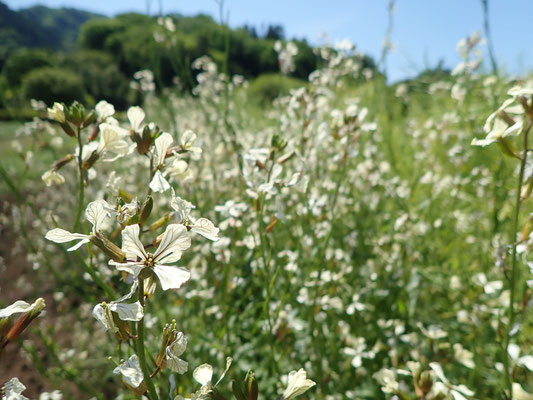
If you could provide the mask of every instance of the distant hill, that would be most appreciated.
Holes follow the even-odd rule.
[[[42,47],[51,49],[68,51],[73,49],[76,45],[80,26],[89,19],[103,17],[100,15],[71,8],[51,9],[41,5],[15,11],[11,10],[0,0],[0,65],[11,51],[21,47]]]

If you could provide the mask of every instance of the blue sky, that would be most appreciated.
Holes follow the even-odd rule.
[[[282,24],[288,37],[305,38],[313,44],[318,44],[322,33],[327,33],[333,42],[347,38],[353,41],[359,50],[378,58],[387,26],[387,0],[271,0],[267,1],[245,0],[224,0],[230,26],[253,25],[260,29],[272,23]],[[433,67],[442,59],[447,67],[453,67],[460,61],[455,48],[458,40],[478,30],[483,33],[483,17],[481,0],[396,0],[392,37],[397,50],[389,56],[387,69],[391,81],[415,75],[426,66]],[[490,18],[493,42],[498,62],[509,73],[522,74],[533,70],[533,47],[529,43],[531,19],[533,15],[533,0],[489,0]],[[215,0],[68,0],[3,0],[10,8],[19,9],[39,3],[52,7],[74,7],[104,14],[109,16],[128,11],[146,12],[149,4],[152,15],[159,13],[161,6],[163,13],[178,12],[187,15],[206,13],[218,18],[218,6]]]

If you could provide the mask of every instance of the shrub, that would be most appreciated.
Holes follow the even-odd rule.
[[[24,76],[31,71],[36,69],[53,65],[50,53],[48,51],[41,49],[20,49],[9,56],[5,63],[2,71],[7,80],[8,83],[11,87],[18,86],[21,82]]]
[[[288,94],[291,89],[297,88],[305,85],[305,82],[296,78],[282,76],[279,74],[262,74],[250,83],[249,89],[249,97],[260,104],[265,105],[270,103],[279,96]]]
[[[82,79],[72,71],[66,69],[51,67],[44,67],[32,71],[23,78],[22,83],[22,91],[27,99],[35,99],[45,101],[48,105],[52,105],[55,101],[60,102],[70,103],[77,100],[86,98],[86,93],[83,84]]]

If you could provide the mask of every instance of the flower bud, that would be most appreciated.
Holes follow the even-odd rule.
[[[53,166],[53,168],[56,172],[58,170],[67,164],[74,159],[74,156],[72,154],[68,154],[68,155],[61,159],[56,161]]]
[[[16,339],[41,312],[45,306],[45,302],[43,298],[38,298],[34,303],[31,310],[21,315],[14,324],[12,328],[7,332],[6,337],[6,341],[12,341]]]
[[[167,224],[169,222],[172,215],[172,213],[170,213],[160,218],[154,222],[149,226],[149,230],[153,232],[161,228]]]
[[[147,221],[148,217],[149,217],[153,207],[153,198],[149,195],[141,207],[139,214],[139,224],[142,225]]]
[[[119,196],[124,202],[129,203],[133,200],[134,196],[127,192],[121,189],[119,189]]]
[[[48,116],[53,119],[62,124],[66,122],[65,112],[65,108],[64,104],[55,102],[53,106],[53,108],[48,108]]]
[[[90,240],[94,244],[99,248],[109,257],[113,260],[117,262],[123,262],[127,255],[116,245],[103,236],[99,235],[92,235]]]
[[[245,378],[245,382],[248,396],[247,399],[250,400],[257,400],[258,396],[258,384],[254,374],[253,371],[249,370]]]

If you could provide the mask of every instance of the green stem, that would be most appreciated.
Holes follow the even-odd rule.
[[[146,383],[149,395],[151,400],[157,400],[159,399],[149,372],[146,362],[144,339],[144,316],[137,324],[137,353],[139,360],[140,366],[144,376],[144,379]],[[138,299],[143,308],[145,303],[144,298],[144,281],[140,276],[138,279]]]
[[[514,303],[516,295],[516,286],[518,278],[517,247],[517,242],[516,238],[517,234],[521,204],[521,192],[527,160],[528,144],[528,135],[533,123],[531,120],[523,134],[523,154],[522,154],[516,195],[514,216],[511,236],[512,248],[512,255],[511,274],[509,279],[510,283],[510,295],[508,313],[508,322],[505,334],[504,349],[505,353],[503,356],[505,385],[509,394],[509,398],[513,400],[513,393],[512,380],[510,368],[510,356],[508,351],[510,343],[511,331],[513,328],[515,317]]]
[[[78,126],[77,131],[78,146],[79,148],[78,159],[79,181],[78,204],[77,211],[73,228],[74,233],[78,230],[83,209],[84,197],[84,184],[83,161],[83,157],[82,153],[83,149],[83,144],[81,138],[81,130]]]

